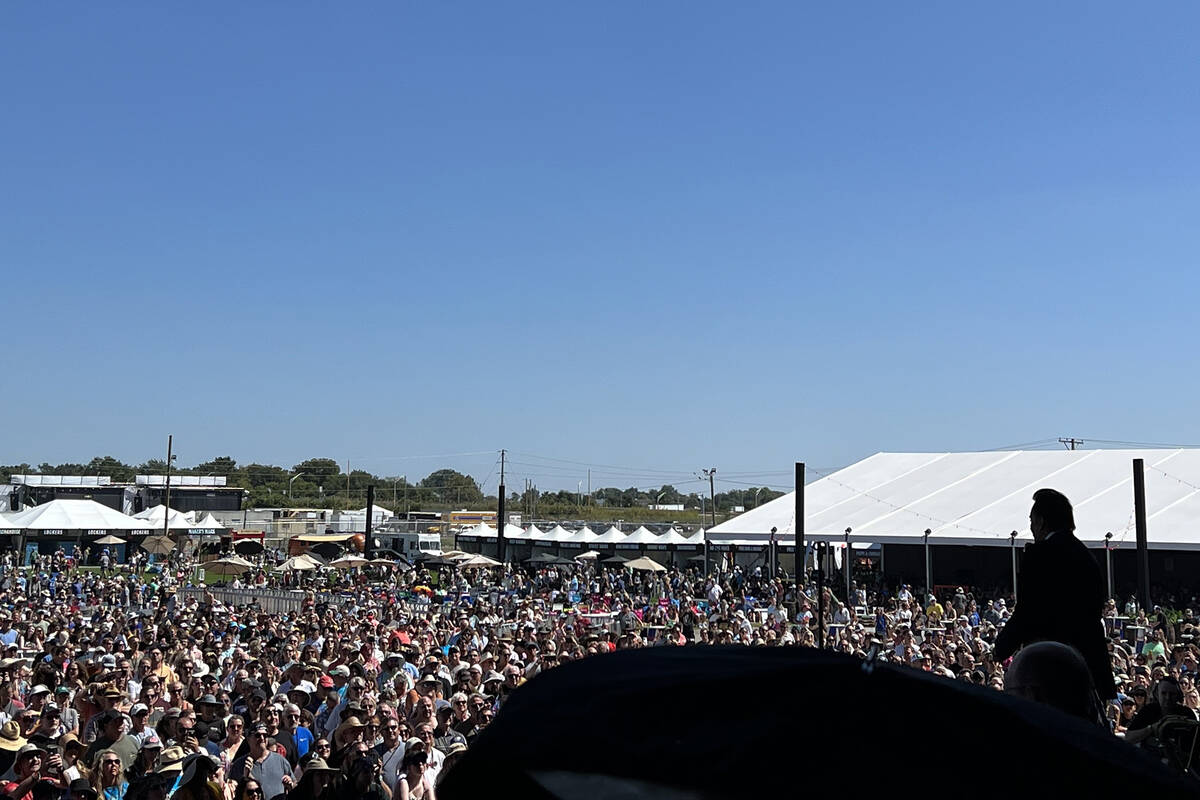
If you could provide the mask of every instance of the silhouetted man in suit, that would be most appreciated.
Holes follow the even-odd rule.
[[[1116,690],[1101,617],[1106,595],[1100,569],[1089,551],[1074,535],[1075,526],[1071,504],[1065,496],[1052,489],[1040,489],[1033,495],[1034,503],[1030,513],[1030,526],[1035,542],[1025,547],[1019,576],[1017,605],[1011,617],[998,636],[993,654],[996,661],[1002,661],[1015,653],[1021,646],[1040,641],[1055,641],[1070,645],[1083,655],[1099,697],[1106,699],[1116,697]]]

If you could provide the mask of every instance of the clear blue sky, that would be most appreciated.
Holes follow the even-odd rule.
[[[708,466],[785,486],[793,460],[837,467],[879,450],[981,449],[1060,435],[1197,443],[1200,160],[1195,50],[1200,11],[1182,4],[1152,12],[1124,3],[1050,4],[862,3],[837,11],[796,3],[282,3],[6,5],[1,13],[0,258],[6,275],[3,463],[79,460],[106,453],[134,462],[160,455],[170,432],[185,465],[220,455],[283,464],[323,455],[386,474],[420,475],[445,463],[485,477],[500,447],[579,464],[520,458],[509,482],[574,487],[589,464],[624,467],[596,484],[643,485]]]

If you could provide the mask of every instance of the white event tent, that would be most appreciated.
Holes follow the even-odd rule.
[[[1134,543],[1133,459],[1144,459],[1148,544],[1151,549],[1200,550],[1200,449],[1155,449],[1147,450],[1003,451],[955,453],[879,453],[805,486],[805,536],[807,542],[820,541],[895,544],[921,544],[928,529],[930,545],[1010,546],[1013,530],[1019,544],[1031,541],[1028,517],[1034,491],[1046,487],[1062,491],[1073,504],[1078,537],[1091,547],[1104,547],[1105,533],[1113,533],[1113,546]],[[766,545],[775,527],[780,545],[795,545],[794,491],[707,530],[711,544]]]
[[[512,537],[508,537],[506,528],[506,538],[512,538],[517,540],[529,542],[537,542],[543,539],[545,535],[536,525],[531,525],[519,534]]]
[[[570,540],[572,533],[564,528],[560,525],[556,525],[548,531],[539,539],[538,544],[544,544],[561,543]]]
[[[692,543],[677,530],[673,526],[665,532],[658,536],[651,549],[664,549],[671,546],[675,546],[692,547]]]
[[[599,545],[615,544],[624,540],[628,536],[613,525],[602,534],[601,534],[591,541],[592,546]]]
[[[640,526],[626,537],[617,543],[617,547],[621,549],[637,549],[645,546],[654,544],[658,541],[658,537],[644,526]]]
[[[595,540],[599,535],[586,526],[573,533],[561,543],[569,548],[581,548]]]
[[[217,531],[218,530],[227,530],[229,527],[223,524],[210,513],[205,513],[201,518],[197,520],[193,528]]]
[[[144,521],[144,526],[161,531],[164,526],[164,513],[167,518],[167,528],[171,530],[186,530],[198,527],[197,526],[192,515],[167,508],[159,503],[132,516],[135,519]]]
[[[78,531],[95,532],[99,535],[118,530],[149,533],[150,526],[144,521],[130,517],[114,509],[89,499],[56,499],[21,511],[7,514],[2,522],[4,530],[51,531]]]

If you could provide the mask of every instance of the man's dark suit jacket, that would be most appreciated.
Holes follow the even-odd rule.
[[[993,656],[999,662],[1015,653],[1021,646],[1040,641],[1055,641],[1073,646],[1083,655],[1101,698],[1115,698],[1116,692],[1101,616],[1107,598],[1099,566],[1089,551],[1072,533],[1059,531],[1043,541],[1026,545],[1020,567],[1017,604],[1011,617],[998,636]]]

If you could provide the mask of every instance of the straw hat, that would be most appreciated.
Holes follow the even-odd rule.
[[[0,750],[8,752],[16,752],[26,744],[26,739],[20,736],[20,724],[13,720],[10,720],[0,727]]]
[[[339,725],[334,732],[334,742],[336,749],[343,746],[343,738],[345,734],[353,730],[361,729],[366,727],[364,723],[357,717],[351,716]]]

